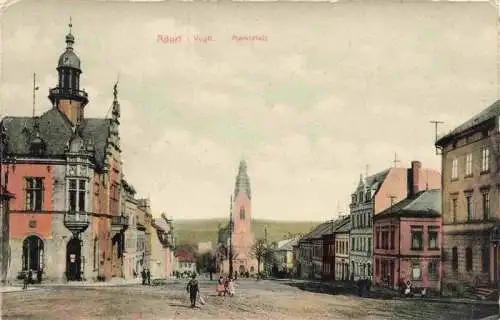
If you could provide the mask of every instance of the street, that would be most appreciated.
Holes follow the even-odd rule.
[[[189,298],[185,290],[185,281],[178,280],[155,286],[128,285],[124,286],[108,286],[70,287],[66,285],[56,286],[47,286],[24,292],[20,291],[2,294],[2,319],[162,319],[384,319],[479,319],[498,312],[498,307],[448,303],[433,303],[411,300],[377,300],[348,295],[335,295],[309,292],[286,284],[286,282],[245,280],[237,281],[236,297],[219,297],[215,295],[215,282],[200,280],[202,296],[206,297],[207,304],[194,309],[189,308]]]

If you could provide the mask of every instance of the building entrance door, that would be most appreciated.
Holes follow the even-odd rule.
[[[23,252],[22,261],[23,271],[32,270],[33,277],[37,278],[39,283],[40,281],[41,283],[43,270],[44,244],[42,239],[35,235],[31,235],[26,238],[23,242]]]
[[[80,240],[76,238],[72,238],[67,245],[66,268],[66,274],[68,281],[81,281],[81,244]]]

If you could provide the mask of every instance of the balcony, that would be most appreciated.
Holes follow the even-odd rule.
[[[84,232],[87,228],[90,222],[90,214],[86,212],[66,212],[64,215],[64,224],[71,232],[76,234]]]
[[[78,101],[82,101],[85,105],[88,101],[88,95],[85,91],[72,89],[63,89],[58,87],[56,88],[49,89],[49,98],[53,104],[57,99],[64,99],[64,98]]]
[[[125,230],[128,226],[128,217],[120,215],[121,216],[113,216],[111,219],[111,225],[112,229],[118,231]]]

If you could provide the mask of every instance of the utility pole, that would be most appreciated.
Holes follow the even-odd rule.
[[[39,88],[40,87],[36,86],[36,73],[34,73],[33,76],[33,107],[32,114],[33,118],[35,117],[35,113],[36,97],[36,92]]]
[[[398,163],[402,162],[397,158],[397,153],[395,153],[394,156],[394,161],[393,159],[394,167],[395,168],[396,168]]]
[[[435,127],[435,141],[433,142],[437,142],[438,138],[438,125],[440,124],[444,124],[444,122],[442,121],[437,120],[433,120],[429,122],[432,123],[433,123]],[[439,150],[437,146],[436,149],[436,155],[439,155]]]
[[[234,227],[233,220],[232,209],[233,203],[233,199],[231,194],[230,199],[230,213],[229,232],[229,275],[232,276],[233,274],[233,254],[232,241],[233,227]]]

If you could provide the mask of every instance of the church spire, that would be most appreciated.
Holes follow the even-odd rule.
[[[246,196],[247,194],[248,199],[251,199],[251,193],[250,180],[247,171],[247,164],[245,160],[241,160],[239,166],[238,174],[236,178],[234,197],[236,198],[240,192],[245,192]]]

